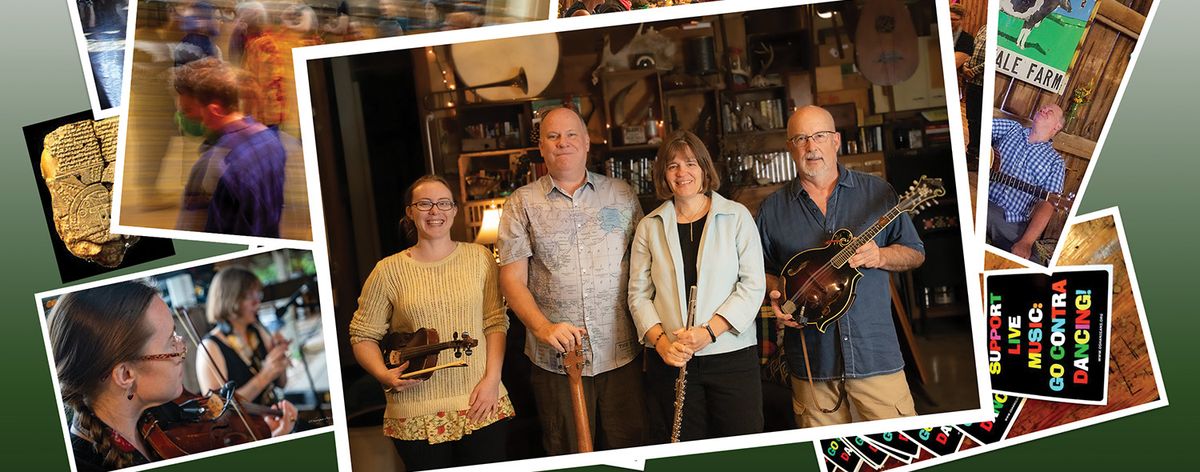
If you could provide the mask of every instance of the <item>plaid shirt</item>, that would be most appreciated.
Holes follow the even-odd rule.
[[[986,37],[986,25],[980,27],[974,38],[974,50],[972,56],[963,66],[964,70],[971,70],[975,74],[967,80],[968,83],[980,86],[983,85],[987,38]]]
[[[193,168],[193,174],[200,165],[207,167],[210,160],[224,154],[218,165],[219,177],[209,204],[205,232],[279,238],[285,175],[286,152],[276,132],[246,116],[246,118],[223,127],[221,135]]]
[[[1016,178],[1022,181],[1056,193],[1062,192],[1065,172],[1065,164],[1063,158],[1053,147],[1052,141],[1033,143],[1027,142],[1032,129],[1023,127],[1016,121],[1004,119],[993,119],[992,144],[1002,158],[1000,172]],[[1023,222],[1028,220],[1033,206],[1037,199],[1032,195],[1001,184],[991,184],[989,188],[989,200],[1004,209],[1006,222]]]

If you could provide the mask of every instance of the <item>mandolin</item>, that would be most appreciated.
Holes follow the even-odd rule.
[[[478,346],[478,341],[465,332],[459,337],[459,333],[455,332],[451,341],[439,342],[438,332],[432,328],[421,328],[413,332],[393,332],[385,335],[379,343],[385,365],[390,369],[398,367],[405,362],[410,362],[401,377],[407,379],[412,378],[427,380],[438,369],[467,366],[464,360],[441,365],[437,364],[438,353],[447,349],[453,349],[455,358],[461,358],[464,353],[470,356],[474,347]]]
[[[582,344],[577,344],[563,355],[563,368],[568,377],[574,421],[577,434],[577,442],[578,452],[589,452],[593,451],[591,432],[582,382],[582,372],[587,363]]]
[[[918,48],[918,37],[909,11],[905,3],[899,0],[866,0],[864,7],[859,16],[855,35],[856,65],[862,75],[875,85],[894,85],[907,79],[915,73],[920,63]]]
[[[828,325],[840,318],[853,305],[855,287],[862,274],[859,270],[849,266],[848,261],[859,248],[870,241],[891,222],[905,212],[914,213],[935,203],[933,199],[945,195],[945,190],[940,179],[921,176],[900,199],[898,204],[882,216],[870,227],[856,237],[847,229],[840,229],[833,234],[830,242],[826,246],[802,251],[793,256],[783,268],[780,275],[786,300],[781,306],[781,311],[786,314],[794,314],[796,321],[803,325],[813,325],[824,334]]]

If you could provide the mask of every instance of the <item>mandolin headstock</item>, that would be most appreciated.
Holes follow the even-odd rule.
[[[912,213],[916,213],[937,203],[934,199],[945,195],[946,192],[941,178],[932,178],[922,175],[919,179],[915,180],[906,193],[900,196],[899,202],[896,206],[898,210]]]

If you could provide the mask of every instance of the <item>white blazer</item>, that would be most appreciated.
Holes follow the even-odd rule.
[[[731,330],[720,335],[715,342],[699,351],[696,355],[711,355],[729,352],[756,344],[755,321],[765,295],[765,275],[760,236],[752,216],[743,205],[726,199],[713,191],[698,250],[697,265],[697,293],[695,326],[707,323],[716,313],[721,315],[731,324]],[[660,322],[669,339],[675,340],[673,332],[685,325],[687,313],[687,290],[685,286],[681,249],[673,200],[668,200],[645,217],[637,226],[631,252],[628,291],[628,302],[639,337],[644,343],[647,330]]]

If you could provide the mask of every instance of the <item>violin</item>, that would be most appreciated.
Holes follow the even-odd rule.
[[[150,448],[162,459],[175,458],[198,452],[207,451],[272,437],[272,430],[265,420],[266,416],[283,417],[283,413],[278,410],[250,402],[236,394],[236,383],[227,381],[213,363],[213,367],[226,383],[219,392],[210,392],[205,395],[197,395],[186,390],[173,401],[148,409],[139,421],[139,432]],[[176,309],[173,314],[177,323],[197,348],[203,348],[186,311],[182,309]],[[207,358],[212,362],[211,352]]]
[[[466,362],[461,360],[437,366],[438,353],[447,349],[453,349],[455,358],[461,358],[464,352],[469,357],[479,342],[464,331],[459,339],[459,333],[455,332],[451,341],[439,342],[438,330],[431,328],[421,328],[413,332],[393,332],[385,335],[379,344],[385,364],[389,370],[398,367],[405,362],[410,362],[400,378],[426,380],[430,378],[434,371],[445,368],[467,366]]]
[[[278,410],[249,402],[236,396],[234,386],[230,382],[220,393],[210,392],[206,395],[199,395],[186,391],[173,401],[147,410],[139,422],[139,431],[148,446],[161,458],[167,459],[272,437],[272,430],[265,420],[265,416],[282,417],[283,413]]]

